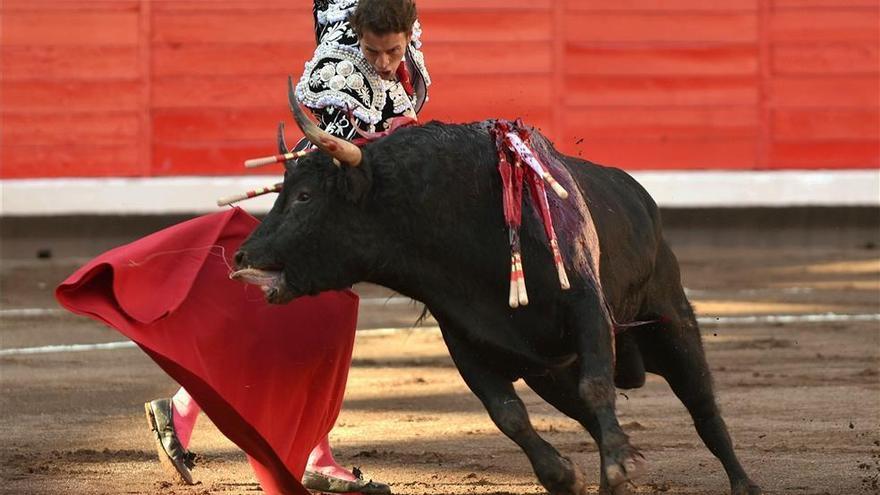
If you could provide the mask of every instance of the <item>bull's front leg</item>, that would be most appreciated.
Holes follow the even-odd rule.
[[[586,406],[593,412],[590,430],[602,453],[604,479],[615,493],[624,488],[626,482],[636,477],[644,467],[644,456],[630,444],[628,436],[621,429],[616,415],[614,377],[613,330],[593,298],[585,298],[572,304],[570,309],[568,325],[576,336],[580,368],[579,393]]]
[[[493,421],[500,430],[522,448],[529,459],[539,481],[551,495],[583,495],[587,493],[587,485],[579,468],[569,459],[561,455],[555,448],[540,437],[531,425],[525,405],[517,395],[510,380],[485,365],[485,360],[481,360],[465,343],[457,340],[444,331],[444,336],[451,355],[461,375],[474,394],[480,399]]]

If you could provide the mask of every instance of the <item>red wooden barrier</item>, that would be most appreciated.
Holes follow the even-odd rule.
[[[880,166],[880,10],[874,0],[419,0],[426,56],[435,83],[423,117],[454,121],[521,117],[544,130],[563,151],[631,169],[870,168]],[[135,176],[245,173],[241,161],[274,152],[274,127],[279,120],[290,120],[286,108],[286,75],[298,77],[314,46],[310,3],[303,0],[4,0],[0,7],[0,108],[0,177]]]

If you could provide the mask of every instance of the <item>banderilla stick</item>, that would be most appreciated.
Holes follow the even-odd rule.
[[[260,196],[271,193],[276,193],[281,191],[283,183],[277,183],[272,186],[265,187],[239,194],[228,196],[217,200],[217,206],[225,206],[244,200]]]
[[[523,267],[522,268],[521,254],[517,251],[513,256],[513,262],[515,267],[517,291],[518,293],[518,300],[519,306],[524,306],[528,305],[529,301],[526,288]]]
[[[306,155],[312,151],[312,149],[307,150],[292,152],[281,155],[275,155],[264,157],[249,159],[244,162],[245,168],[253,168],[283,162],[287,160],[291,160],[300,158]]]
[[[540,178],[548,183],[556,194],[562,199],[568,199],[568,193],[552,176],[542,163],[537,158],[517,134],[513,132],[507,132],[506,137],[514,152],[519,155],[522,159]]]

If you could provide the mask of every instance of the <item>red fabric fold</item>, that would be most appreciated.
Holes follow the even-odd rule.
[[[259,289],[228,279],[232,254],[259,222],[239,208],[192,219],[103,254],[75,272],[56,289],[57,300],[68,310],[104,322],[137,343],[159,366],[188,391],[220,430],[246,452],[266,493],[308,494],[299,482],[311,449],[330,431],[340,409],[351,358],[359,298],[351,291],[327,292],[314,297],[300,298],[280,307],[266,304]]]

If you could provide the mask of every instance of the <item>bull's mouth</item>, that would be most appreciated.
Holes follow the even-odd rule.
[[[290,301],[296,296],[289,288],[285,280],[284,273],[280,270],[264,270],[251,267],[247,267],[233,272],[229,275],[231,279],[241,281],[250,284],[259,286],[262,291],[267,302],[274,304],[284,304]]]

